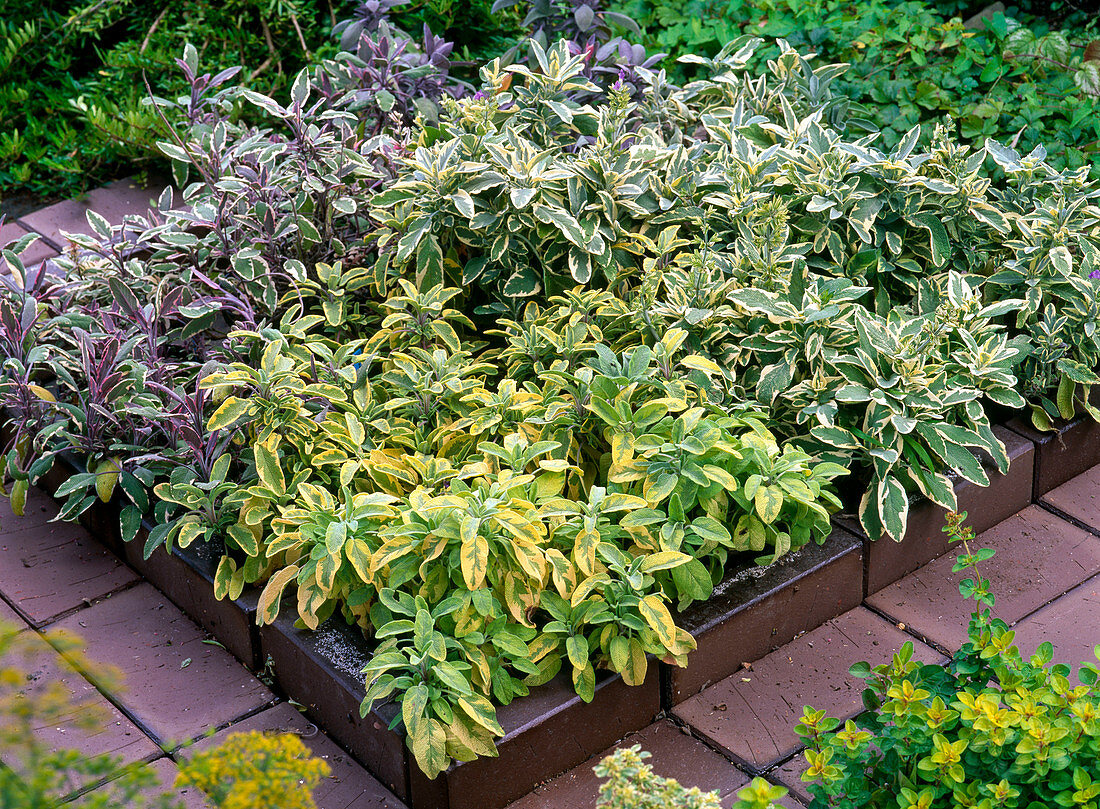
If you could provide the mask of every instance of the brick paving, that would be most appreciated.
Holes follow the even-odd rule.
[[[149,766],[156,779],[156,785],[145,792],[151,798],[172,790],[181,800],[185,809],[211,809],[200,790],[190,788],[172,789],[178,772],[177,765],[170,758],[162,757],[153,762]],[[91,803],[90,798],[110,789],[109,783],[88,792],[86,796],[82,796],[71,802],[72,809],[82,809],[86,803]]]
[[[52,523],[24,528],[17,518],[11,517],[4,521],[4,533],[0,535],[0,592],[36,626],[44,626],[61,616],[106,595],[137,582],[139,577],[134,572],[97,542],[79,525],[68,523]]]
[[[31,689],[60,681],[81,705],[105,713],[108,720],[92,734],[73,727],[76,719],[36,730],[54,748],[71,748],[85,754],[110,753],[128,762],[150,761],[162,785],[171,786],[178,762],[191,753],[191,748],[178,746],[211,732],[215,737],[198,741],[193,749],[203,749],[235,730],[275,730],[300,733],[306,745],[329,762],[334,774],[315,793],[320,809],[404,809],[402,804],[343,750],[258,679],[150,585],[139,580],[135,572],[92,540],[79,526],[42,521],[58,513],[56,504],[40,492],[29,498],[29,528],[9,513],[0,515],[0,619],[32,631],[66,630],[84,639],[88,658],[120,668],[125,678],[122,690],[103,694],[43,640],[40,652],[26,663]],[[181,790],[186,809],[209,809],[196,790]],[[84,578],[71,574],[81,568],[89,573]]]
[[[828,710],[831,715],[849,719],[860,711],[862,684],[848,675],[849,666],[864,660],[876,665],[887,662],[910,636],[864,607],[859,607],[805,634],[753,663],[751,667],[708,687],[676,708],[675,715],[731,758],[761,772],[794,754],[801,747],[794,728],[805,704]],[[917,643],[914,657],[924,662],[936,662],[941,656],[929,647]]]
[[[20,259],[27,269],[48,259],[56,257],[59,253],[52,245],[41,237],[20,254]],[[7,249],[15,241],[27,235],[33,231],[15,222],[6,223],[0,227],[0,249]],[[5,258],[0,258],[0,271],[7,272],[7,264]]]
[[[996,598],[994,614],[1011,625],[1100,572],[1100,543],[1095,536],[1071,524],[1038,506],[1029,507],[982,534],[980,547],[994,548],[996,564],[981,566],[983,576],[989,579]],[[959,576],[950,573],[957,554],[948,553],[867,599],[869,605],[944,649],[955,650],[966,640],[971,603],[957,597]]]
[[[237,729],[295,731],[315,753],[329,760],[334,775],[316,791],[320,809],[400,809],[404,805],[337,744],[232,657],[128,566],[96,543],[82,528],[50,522],[58,508],[47,495],[31,492],[24,519],[15,518],[0,497],[0,620],[17,623],[28,633],[64,627],[85,637],[90,658],[115,664],[126,673],[128,686],[122,693],[102,694],[45,643],[35,663],[36,683],[56,680],[109,713],[110,721],[97,734],[83,734],[66,727],[42,728],[43,739],[87,752],[115,752],[129,761],[148,761],[164,785],[171,785],[179,761]],[[683,698],[672,713],[615,745],[639,744],[652,753],[654,770],[689,785],[718,790],[726,807],[753,775],[792,788],[783,806],[798,809],[810,800],[798,777],[805,767],[793,726],[805,704],[828,709],[835,715],[854,716],[860,709],[860,685],[846,670],[856,661],[885,662],[906,639],[913,642],[919,660],[941,660],[964,640],[968,608],[958,595],[953,551],[882,589],[835,619],[782,645],[738,672]],[[1100,469],[1098,465],[1055,487],[1039,485],[1040,498],[978,536],[975,547],[994,547],[998,554],[981,568],[998,595],[997,614],[1013,625],[1025,654],[1046,640],[1054,643],[1056,661],[1072,664],[1092,659],[1092,647],[1100,641]],[[42,261],[65,247],[64,231],[87,232],[83,213],[91,207],[115,223],[127,212],[142,213],[157,194],[124,181],[91,193],[83,202],[58,204],[5,225],[0,232],[0,248],[31,229],[44,237],[33,260]],[[517,799],[508,809],[580,809],[593,806],[600,786],[590,769],[608,750]],[[1053,455],[1036,478],[1065,480],[1068,463]],[[189,809],[205,808],[201,794],[182,795]],[[190,749],[178,744],[212,732]],[[1057,444],[1039,448],[1052,454]]]

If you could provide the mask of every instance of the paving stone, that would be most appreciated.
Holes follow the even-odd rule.
[[[65,200],[22,217],[17,221],[22,227],[40,233],[58,249],[63,251],[68,243],[62,232],[91,234],[92,230],[87,220],[87,211],[92,210],[104,217],[112,224],[119,224],[126,214],[144,214],[160,194],[161,188],[141,189],[131,179],[117,181],[99,189],[93,190],[80,200]]]
[[[16,611],[4,601],[0,599],[0,621],[12,624],[20,629],[26,627],[26,623]]]
[[[164,187],[164,183],[156,180],[147,186],[141,186],[134,178],[125,178],[90,191],[88,195],[88,201],[91,209],[105,218],[112,224],[120,224],[126,215],[145,215],[156,203]]]
[[[249,669],[258,671],[261,666],[256,618],[259,589],[248,587],[235,599],[216,599],[214,583],[217,568],[224,551],[222,540],[213,541],[197,540],[185,549],[175,548],[171,553],[162,545],[146,560],[142,554],[149,535],[144,528],[140,529],[134,541],[124,544],[119,533],[117,513],[103,515],[109,531],[117,537],[119,554],[143,577],[214,637]],[[105,532],[93,529],[92,533],[101,538]]]
[[[41,237],[19,256],[25,268],[31,266],[58,255],[57,251],[48,245]],[[6,248],[14,241],[26,235],[29,231],[14,222],[0,226],[0,249]],[[6,260],[0,256],[0,273],[8,273],[9,269]]]
[[[734,758],[764,770],[795,751],[802,745],[793,730],[806,704],[844,719],[855,715],[861,708],[862,682],[848,674],[850,665],[864,660],[874,665],[888,661],[909,637],[903,631],[861,606],[804,635],[752,664],[751,670],[745,670],[716,683],[674,709],[677,716]],[[915,659],[931,662],[941,659],[934,650],[915,641]]]
[[[36,737],[53,751],[64,749],[74,750],[85,756],[109,754],[129,763],[152,757],[160,752],[159,748],[121,712],[103,697],[90,682],[68,665],[58,653],[36,634],[24,633],[22,637],[29,647],[27,654],[12,654],[3,661],[27,673],[27,685],[23,690],[24,695],[35,695],[59,684],[65,689],[73,706],[59,721],[39,725],[34,731]],[[1,754],[5,763],[18,771],[22,765],[8,749]],[[90,714],[97,719],[94,729],[81,728]],[[101,658],[96,654],[92,654],[93,660]]]
[[[1094,577],[1061,598],[1031,615],[1016,626],[1016,642],[1024,656],[1032,654],[1042,642],[1050,642],[1054,648],[1054,662],[1068,664],[1076,671],[1081,663],[1085,661],[1100,667],[1093,650],[1100,642],[1100,577]]]
[[[647,761],[658,775],[675,778],[686,787],[697,786],[705,791],[720,790],[723,806],[730,807],[736,800],[736,792],[748,783],[751,779],[724,758],[668,720],[662,720],[625,738],[618,743],[571,770],[545,783],[526,796],[509,805],[507,809],[558,809],[562,807],[594,807],[603,781],[595,776],[592,768],[616,749],[637,744],[652,755]]]
[[[72,200],[65,200],[46,207],[20,218],[19,223],[24,228],[39,233],[55,250],[65,251],[68,241],[61,232],[88,234],[91,230],[86,218],[86,213],[90,208],[85,197],[84,201]]]
[[[28,232],[14,222],[5,220],[4,224],[0,225],[0,248],[6,248],[9,244],[27,233]]]
[[[210,809],[210,805],[201,791],[193,787],[174,788],[175,780],[179,769],[169,758],[161,758],[147,766],[156,776],[156,784],[141,793],[149,801],[163,794],[174,794],[182,803],[184,809]],[[76,809],[81,809],[88,804],[93,796],[98,797],[111,792],[110,783],[90,792],[68,805]]]
[[[122,669],[126,678],[126,690],[118,699],[134,717],[162,743],[170,744],[192,739],[211,727],[219,727],[259,709],[273,700],[273,694],[220,646],[203,643],[204,633],[150,585],[142,583],[64,619],[56,625],[81,634],[98,653]]]
[[[1100,571],[1100,540],[1039,507],[1032,506],[977,536],[972,549],[991,548],[998,552],[992,559],[981,564],[981,575],[989,580],[996,598],[995,615],[1012,624]],[[958,552],[952,551],[869,598],[866,603],[945,648],[953,650],[965,643],[969,618],[974,604],[958,594],[958,582],[968,574],[951,572]]]
[[[799,752],[789,760],[772,771],[769,775],[770,779],[785,786],[791,790],[791,794],[804,804],[808,804],[812,799],[807,790],[808,784],[801,780],[801,775],[808,769],[809,765],[803,753]]]
[[[59,508],[56,502],[47,494],[37,487],[33,487],[28,490],[22,516],[15,516],[11,509],[10,499],[6,497],[0,497],[0,538],[6,533],[12,533],[47,524],[57,515]]]
[[[137,581],[136,574],[91,538],[82,527],[69,523],[48,523],[22,528],[14,517],[4,521],[5,528],[16,528],[0,535],[0,591],[40,627],[60,615]]]
[[[1042,502],[1050,505],[1067,515],[1095,529],[1100,529],[1100,466],[1094,466],[1085,472],[1049,492],[1042,497]]]
[[[181,750],[181,754],[186,757],[222,743],[228,735],[235,732],[260,731],[267,733],[296,733],[313,753],[326,761],[332,769],[331,777],[322,781],[314,792],[314,797],[319,809],[404,809],[405,805],[400,801],[315,725],[289,704],[283,703],[236,723],[191,747]]]

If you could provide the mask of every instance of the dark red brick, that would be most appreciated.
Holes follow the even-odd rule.
[[[757,659],[803,632],[810,630],[858,605],[863,595],[863,565],[861,540],[841,529],[836,529],[823,545],[812,544],[767,568],[746,565],[732,572],[718,585],[712,598],[692,605],[676,620],[695,637],[699,648],[690,655],[687,668],[668,667],[672,704],[682,702],[706,686],[736,672],[743,663]]]
[[[1094,466],[1076,477],[1057,487],[1043,495],[1041,502],[1084,524],[1092,527],[1094,531],[1100,530],[1100,466]]]
[[[48,494],[36,487],[32,487],[28,491],[25,503],[23,516],[16,516],[11,510],[10,498],[0,496],[0,531],[0,538],[7,533],[13,533],[48,524],[58,513],[58,505]]]
[[[1038,498],[1100,462],[1100,425],[1087,416],[1068,422],[1058,422],[1054,432],[1040,432],[1022,418],[1015,418],[1007,424],[1013,431],[1034,442],[1037,448],[1036,467],[1034,482],[1034,496]]]
[[[129,564],[189,616],[226,647],[234,656],[248,667],[255,669],[260,667],[259,633],[255,624],[258,590],[249,587],[238,599],[216,599],[214,592],[213,580],[222,552],[218,543],[196,542],[185,549],[176,548],[171,554],[161,546],[147,560],[142,556],[148,533],[142,528],[135,540],[122,546],[122,550]]]
[[[47,259],[52,258],[58,255],[58,251],[52,248],[47,242],[40,238],[24,251],[18,255],[25,268],[29,268]],[[0,227],[0,249],[8,248],[11,243],[31,232],[14,223],[7,223]],[[8,273],[9,269],[6,259],[0,256],[0,273]]]
[[[317,727],[289,704],[283,703],[235,724],[181,752],[184,758],[222,743],[229,734],[237,732],[260,731],[266,733],[292,733],[298,735],[313,754],[325,760],[332,770],[331,776],[320,783],[313,794],[319,809],[404,809],[405,805]]]
[[[79,524],[99,543],[121,559],[125,560],[119,523],[120,503],[120,496],[117,496],[106,504],[97,498],[79,517]],[[76,458],[66,453],[62,453],[56,459],[52,467],[36,484],[43,494],[50,494],[52,506],[51,514],[57,514],[57,504],[52,501],[52,494],[75,474],[86,473],[86,469]]]
[[[983,458],[983,465],[989,475],[990,486],[984,488],[963,480],[956,482],[956,493],[958,501],[958,511],[967,513],[969,522],[976,532],[984,531],[1007,519],[1033,502],[1033,488],[1036,457],[1035,443],[1003,426],[995,426],[992,431],[1004,444],[1010,463],[1008,472],[1003,475],[998,472],[991,458]]]
[[[775,803],[779,806],[785,807],[785,809],[805,809],[805,804],[794,795],[790,793]]]
[[[62,201],[20,218],[18,222],[23,228],[37,232],[46,238],[55,248],[64,251],[69,242],[62,233],[92,234],[92,229],[88,223],[86,213],[92,210],[104,217],[111,224],[120,224],[125,214],[144,214],[159,196],[161,188],[142,189],[133,181],[126,178],[90,192],[82,199]]]
[[[1054,648],[1054,662],[1070,665],[1076,671],[1082,661],[1100,667],[1094,648],[1100,644],[1100,577],[1093,577],[1062,597],[1041,609],[1022,621],[1015,627],[1017,644],[1024,655],[1029,656],[1044,642],[1050,642]]]
[[[0,621],[8,623],[13,625],[17,628],[24,628],[26,624],[22,617],[18,615],[16,611],[4,601],[0,598]]]
[[[220,646],[204,643],[205,633],[149,585],[143,583],[64,619],[57,625],[83,635],[91,646],[125,672],[127,687],[118,699],[137,720],[161,742],[168,745],[192,739],[208,729],[219,727],[265,706],[273,700],[273,694]]]
[[[116,757],[128,764],[155,756],[160,752],[157,746],[121,712],[103,697],[90,682],[78,673],[52,648],[34,633],[23,633],[22,638],[27,645],[25,654],[8,654],[2,665],[12,666],[26,673],[27,685],[22,690],[26,695],[41,694],[48,688],[62,686],[73,706],[60,721],[39,724],[34,731],[35,736],[52,751],[73,750],[85,757],[106,754]],[[18,771],[23,768],[12,750],[4,750],[4,763]],[[95,718],[94,729],[82,727],[90,716]],[[101,650],[95,649],[91,655],[94,661],[101,659]]]
[[[755,662],[750,670],[743,671],[713,685],[674,709],[677,716],[733,758],[764,770],[797,750],[802,745],[793,730],[805,705],[827,710],[832,717],[849,718],[861,710],[862,683],[847,673],[850,665],[864,660],[874,665],[887,661],[909,638],[905,633],[861,606],[806,634]],[[915,641],[915,659],[931,662],[940,659],[935,651]]]
[[[737,801],[736,792],[751,780],[727,760],[668,720],[661,720],[640,731],[630,735],[569,771],[538,787],[531,793],[509,805],[508,809],[559,809],[563,807],[595,807],[602,781],[594,775],[593,769],[602,759],[617,749],[638,745],[652,755],[648,762],[659,776],[674,778],[686,787],[698,787],[705,791],[718,790],[727,808]]]
[[[997,552],[993,559],[980,564],[981,574],[990,581],[996,600],[994,613],[1011,624],[1100,571],[1100,540],[1037,506],[1030,506],[1019,514],[978,535],[972,549],[991,548]],[[951,573],[960,547],[867,599],[868,604],[925,637],[948,649],[957,649],[966,639],[969,616],[973,610],[973,603],[958,594],[958,584],[968,573]]]
[[[806,804],[798,798],[796,794],[790,792],[785,796],[777,801],[776,800],[776,805],[788,809],[805,809]],[[779,784],[782,786],[787,786],[784,784]]]
[[[175,788],[175,780],[179,769],[172,760],[167,758],[160,758],[147,767],[154,774],[156,781],[154,785],[142,792],[142,796],[150,801],[155,801],[158,796],[169,794],[179,799],[182,803],[183,809],[210,809],[211,805],[207,802],[204,794],[196,788],[192,787]],[[105,794],[111,794],[109,783],[66,805],[79,809],[87,805],[93,797],[99,799]]]
[[[400,798],[418,809],[479,807],[483,809],[498,809],[529,791],[534,785],[571,768],[624,735],[650,724],[660,709],[658,667],[652,664],[645,685],[635,688],[627,687],[618,676],[605,675],[598,678],[595,699],[590,705],[581,701],[564,675],[499,709],[498,718],[507,735],[497,743],[498,757],[454,764],[449,771],[430,781],[419,770],[405,750],[403,731],[387,729],[398,708],[392,703],[379,706],[365,719],[359,718],[359,706],[365,692],[362,671],[369,658],[369,647],[358,630],[331,620],[317,632],[296,630],[289,614],[260,629],[262,654],[273,661],[277,680],[288,695],[306,707],[311,716]]]
[[[69,611],[136,581],[135,573],[92,539],[82,527],[67,523],[48,523],[0,534],[0,589],[9,600],[40,626]],[[7,525],[19,526],[14,519]]]
[[[867,539],[855,515],[842,514],[834,519],[838,525],[863,537],[865,566],[863,583],[865,593],[873,593],[947,551],[947,541],[940,531],[944,523],[945,509],[918,495],[910,498],[906,535],[900,543],[887,536],[874,541]]]

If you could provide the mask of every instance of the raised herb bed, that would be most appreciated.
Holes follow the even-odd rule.
[[[687,668],[666,666],[668,681],[666,709],[687,699],[710,683],[722,679],[800,634],[816,627],[858,605],[863,597],[864,548],[860,540],[847,530],[838,527],[823,544],[807,546],[766,569],[747,565],[733,569],[715,589],[715,593],[708,601],[694,604],[678,617],[678,622],[693,635],[698,645]]]
[[[455,764],[433,781],[423,776],[406,747],[402,728],[388,728],[400,709],[393,701],[378,705],[363,719],[358,711],[365,692],[361,670],[371,658],[370,644],[358,630],[331,619],[315,631],[296,629],[289,611],[269,626],[255,627],[256,589],[248,588],[236,601],[215,600],[212,583],[218,552],[202,543],[168,553],[161,547],[146,561],[141,556],[142,540],[122,547],[123,557],[247,665],[261,666],[270,660],[277,685],[334,738],[413,809],[499,809],[543,781],[578,764],[628,734],[650,724],[656,716],[778,646],[859,604],[863,596],[946,551],[941,508],[917,503],[910,516],[910,531],[903,542],[869,541],[839,526],[823,545],[810,544],[767,568],[734,566],[708,602],[695,604],[676,619],[699,643],[687,668],[652,664],[643,686],[627,687],[618,674],[602,673],[591,704],[578,699],[565,673],[497,711],[507,735],[497,743],[499,756]],[[985,489],[962,482],[958,487],[960,508],[969,511],[975,530],[983,530],[1031,503],[1037,454],[1031,440],[997,427],[1013,461],[1008,475],[991,474],[991,486]],[[110,547],[117,548],[117,506],[113,503],[89,513],[84,524]],[[1100,443],[1084,442],[1078,458],[1100,462]],[[1062,431],[1071,441],[1082,425]],[[49,481],[59,486],[60,472]]]

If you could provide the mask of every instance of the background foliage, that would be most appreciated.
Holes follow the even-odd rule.
[[[319,0],[244,0],[146,3],[129,0],[54,0],[45,3],[9,0],[0,23],[0,201],[16,193],[48,198],[70,196],[140,166],[150,166],[161,124],[143,100],[148,96],[144,76],[158,95],[175,96],[187,89],[173,63],[184,40],[194,41],[209,62],[220,67],[249,64],[248,80],[260,90],[280,88],[326,44],[326,32],[332,25],[330,5]]]
[[[489,3],[446,0],[354,3],[350,0],[160,0],[151,3],[132,0],[7,0],[0,23],[0,203],[69,197],[122,175],[164,168],[163,160],[154,143],[165,135],[164,124],[147,104],[146,78],[155,95],[173,99],[189,90],[174,64],[183,42],[191,41],[212,73],[238,65],[248,65],[241,82],[262,93],[280,92],[303,66],[336,51],[337,42],[329,35],[338,22],[370,16],[394,7],[401,27],[418,38],[424,25],[455,43],[467,73],[487,57],[512,45],[520,32],[517,13],[490,13]]]
[[[595,0],[524,3],[455,2],[451,0],[306,0],[136,3],[130,1],[33,3],[11,0],[0,30],[0,198],[68,196],[123,174],[163,165],[154,145],[164,125],[144,103],[146,74],[156,94],[171,98],[187,89],[171,68],[181,40],[195,42],[210,70],[248,64],[247,82],[259,92],[278,91],[300,67],[340,46],[353,52],[360,27],[384,17],[418,41],[425,26],[454,47],[453,71],[464,80],[475,79],[479,63],[507,51],[514,59],[521,36],[532,31],[547,44],[563,34],[582,48],[598,46],[615,50],[620,61],[633,65],[640,55],[607,40],[617,33],[644,45],[650,54],[670,54],[664,65],[681,81],[695,70],[674,62],[682,54],[712,55],[741,33],[787,39],[799,50],[816,52],[822,63],[847,62],[853,66],[836,88],[862,111],[851,120],[850,134],[881,130],[885,145],[892,146],[916,123],[929,138],[932,125],[949,115],[966,141],[994,137],[1027,153],[1042,143],[1057,167],[1097,164],[1100,44],[1095,45],[1095,17],[1069,3],[1038,7],[1023,3],[964,30],[961,20],[979,9],[975,4],[888,0],[855,3],[850,0],[692,0],[686,4],[639,0],[608,6]]]
[[[981,10],[985,3],[941,3],[918,0],[693,0],[685,3],[662,0],[635,0],[618,5],[646,28],[645,45],[676,56],[687,53],[712,54],[740,33],[785,38],[801,51],[814,51],[824,62],[846,62],[852,66],[835,88],[859,106],[860,114],[851,121],[849,133],[881,132],[884,145],[892,148],[913,125],[920,124],[927,138],[933,126],[949,116],[962,139],[979,143],[990,136],[1026,152],[1042,143],[1056,166],[1087,166],[1100,173],[1100,72],[1100,46],[1096,14],[1074,4],[1009,4],[1014,7],[964,28],[962,21]]]

